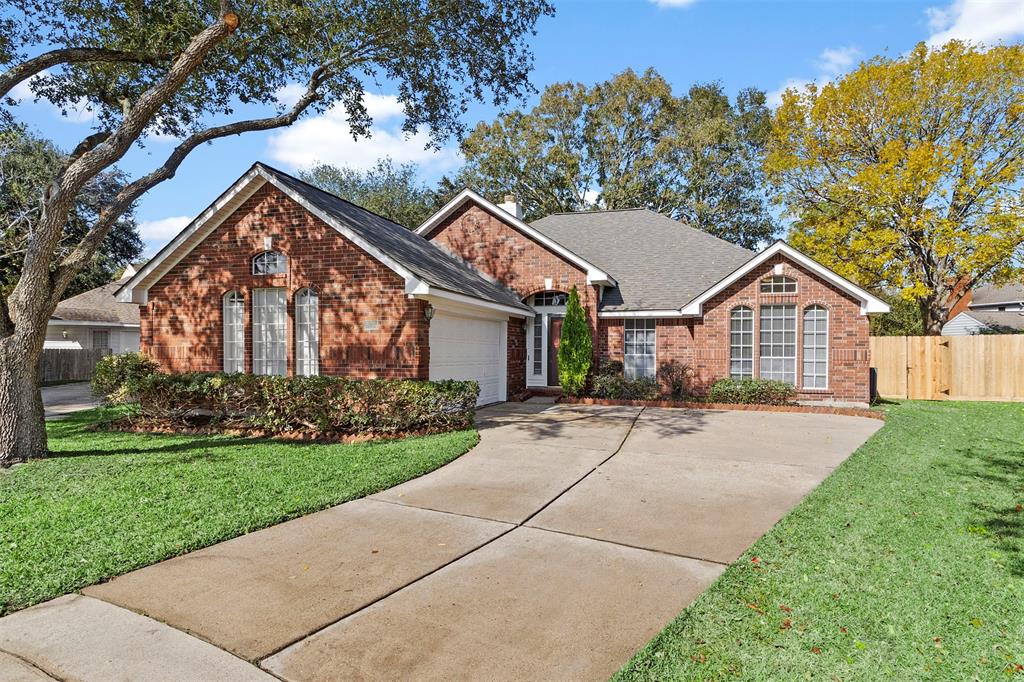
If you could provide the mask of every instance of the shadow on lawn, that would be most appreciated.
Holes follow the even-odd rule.
[[[977,502],[972,505],[981,514],[972,528],[990,537],[999,549],[1007,555],[1007,565],[1011,573],[1018,577],[1024,577],[1024,491],[1024,446],[1021,442],[1007,439],[989,439],[1002,446],[996,451],[985,451],[975,448],[958,451],[964,465],[957,473],[964,477],[988,482],[1013,493],[1014,498],[1008,506],[997,505],[989,502]]]
[[[134,455],[159,455],[180,452],[198,451],[193,461],[212,458],[214,449],[235,448],[248,445],[273,444],[286,448],[296,446],[296,443],[284,443],[257,438],[212,438],[199,436],[182,441],[160,445],[114,448],[107,446],[100,446],[90,449],[72,449],[50,452],[50,458],[61,458],[91,456]],[[130,434],[154,438],[172,438],[179,439],[183,436],[159,434]],[[118,432],[99,432],[113,434]]]

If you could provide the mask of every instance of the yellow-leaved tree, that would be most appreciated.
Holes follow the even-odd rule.
[[[921,43],[910,53],[895,59],[875,57],[835,83],[787,91],[775,115],[765,168],[793,225],[789,238],[793,245],[847,277],[867,287],[897,294],[918,304],[925,334],[938,334],[952,307],[968,289],[986,281],[1021,281],[1024,250],[1024,46],[1014,45],[986,49],[955,41],[930,49]]]

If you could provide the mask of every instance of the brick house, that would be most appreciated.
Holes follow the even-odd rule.
[[[504,400],[530,389],[557,385],[556,348],[568,290],[577,287],[594,335],[595,361],[621,360],[629,377],[654,376],[660,363],[673,360],[692,367],[697,391],[726,376],[776,378],[795,384],[801,399],[861,403],[869,399],[868,314],[888,311],[882,301],[780,241],[755,254],[646,209],[557,214],[527,225],[514,201],[498,206],[465,189],[414,232],[265,165],[256,164],[119,289],[118,299],[141,304],[141,347],[170,371],[219,370],[288,375],[327,374],[361,377],[472,378],[481,383],[481,403]]]

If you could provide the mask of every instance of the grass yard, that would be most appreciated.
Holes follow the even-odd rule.
[[[179,436],[87,431],[86,426],[113,413],[101,409],[77,413],[67,420],[48,423],[52,458],[0,471],[0,614],[22,608],[152,563],[390,487],[430,471],[457,458],[478,442],[474,429],[389,442],[346,445],[251,440],[221,436]]]
[[[616,675],[619,680],[713,679],[784,680],[973,680],[1024,679],[1024,404],[909,402],[885,407],[888,424],[746,554]]]

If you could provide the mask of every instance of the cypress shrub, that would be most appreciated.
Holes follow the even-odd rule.
[[[570,396],[579,396],[583,391],[592,361],[592,339],[576,287],[574,285],[568,296],[566,316],[562,325],[558,355],[559,382],[564,393]]]

